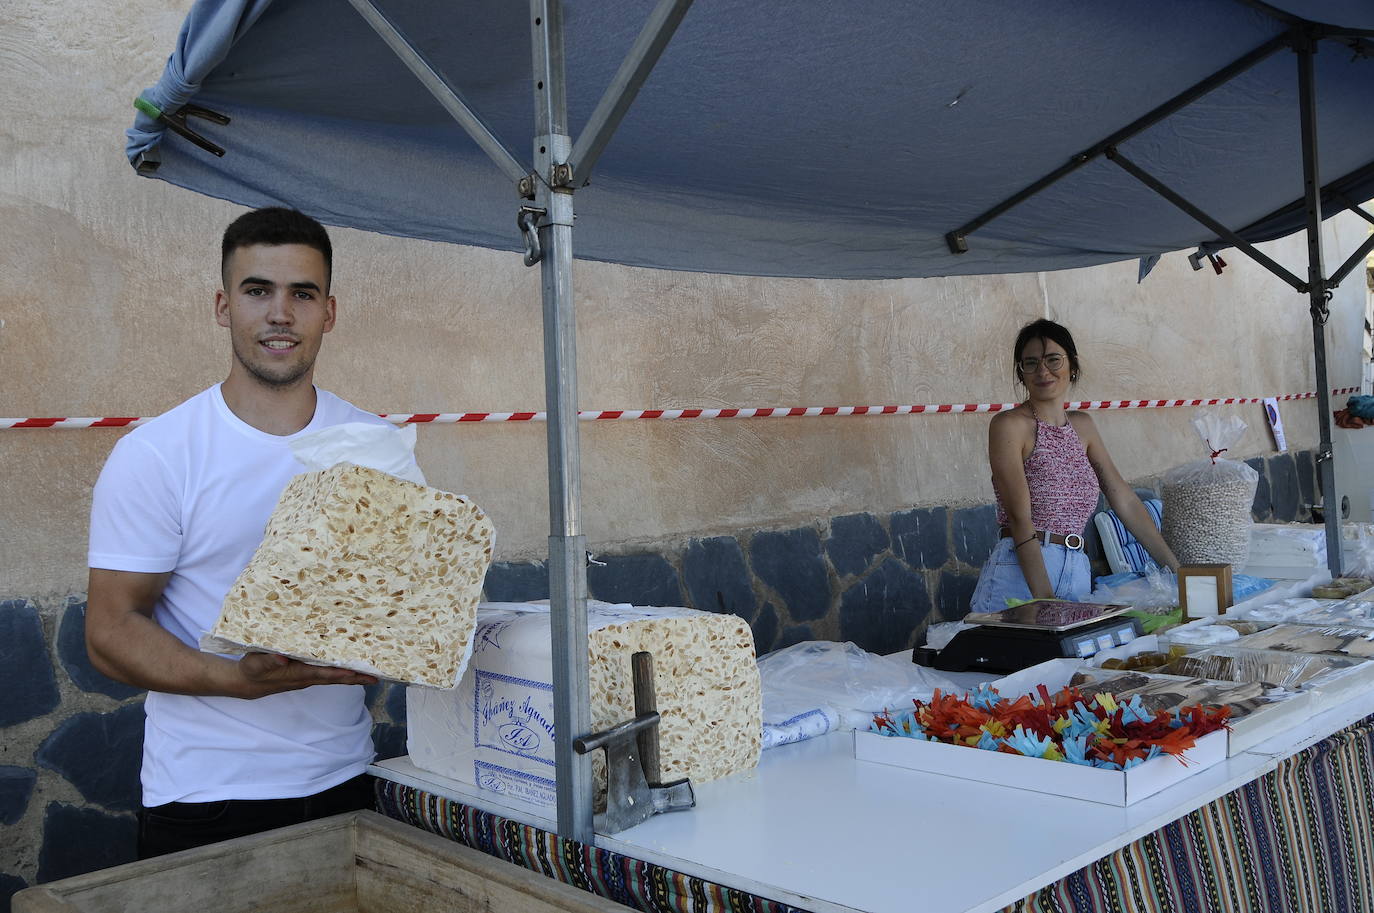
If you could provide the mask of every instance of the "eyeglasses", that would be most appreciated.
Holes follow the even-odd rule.
[[[1042,366],[1048,369],[1053,374],[1057,374],[1065,365],[1068,358],[1064,355],[1055,353],[1042,357],[1023,357],[1018,363],[1018,367],[1022,375],[1029,376],[1036,374]]]

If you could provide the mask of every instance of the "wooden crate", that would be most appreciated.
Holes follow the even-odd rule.
[[[13,896],[13,913],[245,913],[270,910],[276,913],[474,913],[497,910],[506,913],[622,913],[629,908],[372,812],[354,812],[200,848],[106,869],[26,889]]]

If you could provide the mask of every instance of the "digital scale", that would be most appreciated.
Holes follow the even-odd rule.
[[[979,671],[1010,673],[1056,658],[1087,658],[1099,652],[1129,643],[1142,633],[1138,620],[1120,617],[1131,606],[1040,600],[995,613],[970,614],[963,620],[979,626],[961,631],[938,653],[922,648],[913,652],[913,660],[949,672]]]

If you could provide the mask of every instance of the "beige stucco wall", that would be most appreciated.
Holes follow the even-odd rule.
[[[1310,331],[1304,298],[1233,252],[1225,276],[1191,272],[1182,253],[1166,257],[1144,285],[1135,284],[1135,263],[1059,273],[934,280],[835,282],[721,277],[577,264],[582,408],[627,408],[1009,401],[1015,394],[1006,367],[1010,339],[1021,322],[1046,313],[1075,329],[1086,362],[1081,397],[1109,399],[1280,393],[1313,389]],[[121,132],[131,119],[130,99],[157,75],[183,14],[182,4],[156,0],[88,5],[12,0],[0,9],[0,110],[31,113],[0,119],[0,416],[152,415],[224,376],[228,342],[211,318],[219,233],[238,208],[135,176],[122,156]],[[594,551],[862,510],[990,500],[983,450],[986,416],[945,416],[603,423],[583,427],[585,527]],[[538,275],[509,254],[338,231],[335,276],[341,317],[320,361],[317,382],[369,409],[388,412],[536,410],[544,407]],[[0,431],[0,598],[83,591],[88,491],[119,430]],[[420,461],[434,484],[470,493],[492,513],[499,531],[499,557],[514,559],[542,555],[547,528],[543,426],[506,424],[421,427]],[[1104,436],[1127,478],[1146,478],[1201,453],[1184,409],[1100,413]],[[1356,386],[1365,290],[1358,276],[1338,291],[1329,328],[1333,386]],[[1282,409],[1292,448],[1316,444],[1315,409],[1308,403]],[[1365,236],[1358,220],[1337,220],[1326,230],[1330,263],[1339,263]],[[1241,409],[1254,426],[1238,450],[1243,457],[1271,450],[1258,405]],[[1267,248],[1301,274],[1304,248],[1292,238]]]

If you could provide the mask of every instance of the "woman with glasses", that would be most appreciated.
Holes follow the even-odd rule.
[[[1178,563],[1137,495],[1116,468],[1090,416],[1065,410],[1066,395],[1081,371],[1077,349],[1069,330],[1054,321],[1039,319],[1022,328],[1014,344],[1013,359],[1015,378],[1027,391],[1025,402],[992,418],[989,433],[989,454],[1001,538],[982,570],[970,607],[975,613],[1005,610],[1008,599],[1056,598],[1080,601],[1091,593],[1090,563],[1083,551],[1082,533],[1096,509],[1100,490],[1125,525],[1161,565],[1177,571]]]

